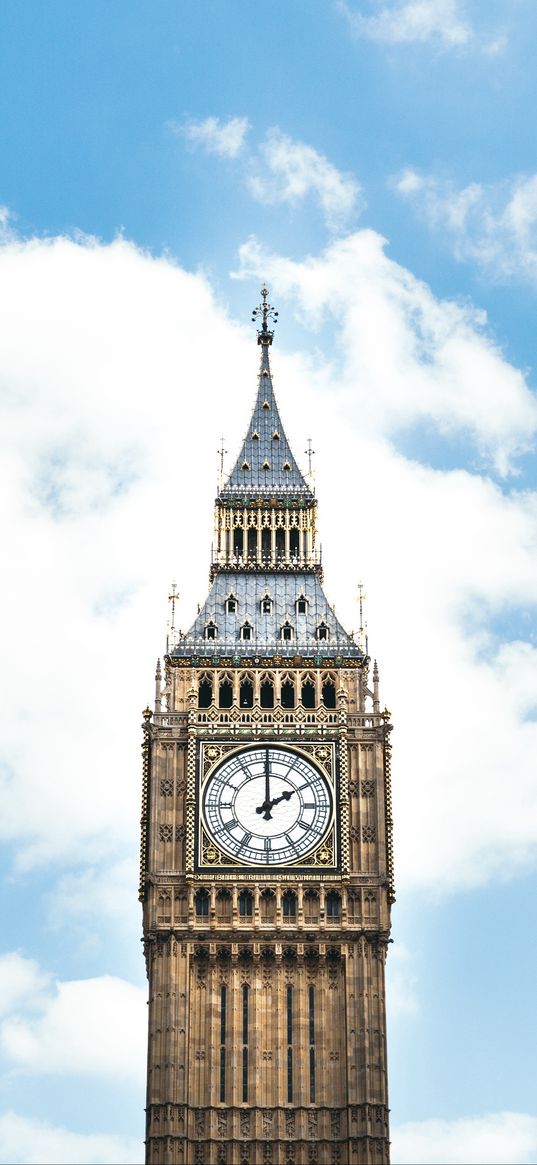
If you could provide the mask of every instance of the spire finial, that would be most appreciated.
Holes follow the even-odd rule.
[[[305,452],[308,457],[308,474],[311,478],[312,468],[312,458],[316,451],[312,447],[312,442],[311,438],[308,438],[308,446]]]
[[[252,319],[255,323],[256,318],[261,318],[262,324],[261,329],[257,329],[258,340],[258,344],[265,346],[271,345],[272,343],[274,332],[269,330],[267,321],[272,320],[276,323],[279,313],[275,311],[268,301],[268,291],[265,285],[261,290],[262,303],[253,310]]]
[[[364,632],[363,609],[363,605],[364,601],[367,597],[364,592],[364,585],[361,581],[358,585],[358,593],[359,611],[360,623],[358,637],[358,642],[361,650],[364,650]],[[366,645],[367,643],[367,632],[366,634]],[[366,647],[366,655],[367,653],[367,645]]]

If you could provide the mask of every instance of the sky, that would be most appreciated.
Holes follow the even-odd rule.
[[[390,1093],[393,1163],[537,1163],[534,903],[537,889],[536,383],[537,175],[535,136],[537,7],[532,0],[279,0],[268,6],[210,0],[91,0],[4,0],[0,15],[0,422],[3,545],[0,757],[3,919],[0,955],[0,1160],[6,1163],[142,1163],[144,1117],[146,988],[137,897],[141,712],[153,696],[156,659],[164,653],[171,581],[179,587],[178,622],[186,630],[206,594],[220,441],[232,468],[255,396],[258,351],[250,318],[264,280],[280,315],[271,358],[276,392],[290,442],[304,469],[311,437],[327,594],[349,631],[358,627],[358,583],[364,583],[370,652],[379,662],[382,702],[392,710],[396,884],[388,975]]]

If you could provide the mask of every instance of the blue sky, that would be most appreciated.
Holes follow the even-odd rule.
[[[0,368],[4,566],[1,782],[5,913],[0,965],[0,1160],[7,1162],[141,1162],[143,1136],[145,987],[136,886],[139,803],[139,712],[152,697],[155,660],[165,643],[169,583],[178,579],[180,622],[188,627],[205,595],[220,433],[232,460],[239,447],[254,394],[258,357],[249,318],[265,279],[280,315],[272,365],[281,410],[297,457],[313,439],[327,591],[349,629],[358,626],[357,583],[365,581],[371,652],[379,658],[382,698],[393,711],[397,894],[389,962],[390,1044],[393,1162],[537,1162],[534,903],[536,891],[537,794],[535,764],[537,692],[536,405],[537,179],[534,120],[537,11],[532,0],[276,0],[269,7],[224,3],[5,1],[0,42]]]

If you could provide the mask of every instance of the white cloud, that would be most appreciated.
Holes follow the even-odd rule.
[[[87,1134],[75,1133],[61,1127],[56,1127],[42,1121],[30,1119],[11,1112],[0,1114],[0,1159],[13,1165],[74,1165],[129,1165],[143,1165],[143,1145],[133,1138],[124,1138],[111,1134]]]
[[[341,228],[362,206],[361,187],[352,175],[342,173],[325,157],[310,145],[292,139],[275,127],[267,135],[259,150],[260,158],[249,180],[250,191],[259,202],[299,204],[308,196],[313,196],[317,201],[331,230]]]
[[[485,1162],[489,1165],[524,1165],[534,1160],[537,1152],[537,1118],[523,1113],[503,1112],[479,1117],[471,1117],[455,1120],[429,1120],[396,1126],[392,1130],[392,1160],[395,1165],[481,1165]]]
[[[0,1015],[8,1014],[15,1006],[22,1002],[37,1003],[48,985],[51,977],[44,973],[35,960],[26,958],[18,952],[6,952],[0,956]]]
[[[455,256],[462,261],[472,261],[483,267],[495,280],[521,277],[535,283],[537,279],[537,175],[521,176],[506,182],[487,186],[474,182],[458,190],[451,182],[428,175],[423,175],[409,167],[393,180],[393,186],[400,195],[412,200],[431,228],[452,237]]]
[[[243,149],[250,125],[247,117],[234,117],[224,121],[212,116],[198,122],[190,120],[183,125],[171,123],[174,132],[182,135],[194,145],[203,147],[208,153],[212,153],[222,157],[233,158],[237,157]]]
[[[363,11],[350,8],[344,0],[339,0],[338,7],[345,15],[356,35],[383,43],[436,42],[448,48],[456,48],[468,45],[474,37],[474,29],[465,16],[462,4],[457,0],[398,0],[382,6],[379,11],[371,15],[365,15]]]
[[[169,582],[177,576],[181,595],[179,622],[188,625],[205,593],[219,435],[224,432],[229,453],[238,447],[253,397],[257,365],[255,337],[237,327],[215,303],[205,280],[120,241],[111,245],[61,239],[8,244],[0,250],[0,381],[4,387],[0,424],[5,479],[0,498],[9,553],[4,563],[2,735],[4,769],[2,831],[26,864],[55,860],[89,867],[64,876],[51,905],[54,919],[74,919],[86,887],[113,917],[105,876],[109,870],[124,902],[138,835],[140,781],[138,715],[152,694],[155,657],[162,644]],[[374,232],[358,232],[302,264],[265,253],[252,243],[242,251],[243,273],[270,278],[276,300],[288,296],[311,326],[330,313],[336,332],[336,349],[311,358],[311,343],[292,356],[275,346],[273,356],[284,420],[297,452],[315,432],[327,592],[350,627],[355,623],[355,580],[366,575],[372,648],[381,663],[382,695],[394,710],[394,787],[398,883],[444,890],[513,872],[534,860],[537,826],[534,762],[537,726],[527,715],[534,699],[532,640],[521,633],[499,642],[495,625],[507,610],[533,610],[537,588],[534,493],[505,492],[486,475],[490,463],[505,473],[530,444],[536,425],[536,405],[521,373],[507,363],[485,330],[485,320],[469,306],[440,301],[408,271],[389,260]],[[396,441],[425,424],[440,441],[465,440],[461,469],[443,472],[397,453]],[[20,1046],[32,1060],[37,1028],[23,1018]],[[506,774],[516,770],[511,816],[503,810]],[[337,573],[344,552],[346,571]]]
[[[398,942],[390,949],[390,957],[387,963],[387,1004],[390,1017],[401,1015],[415,1016],[419,1010],[419,1003],[417,978],[412,968],[412,962],[410,953],[403,943]]]
[[[0,1045],[5,1056],[11,1064],[32,1074],[86,1076],[138,1085],[144,1080],[147,1012],[145,992],[124,980],[107,975],[96,978],[57,982],[53,991],[41,996],[38,1014],[13,1014],[4,1019],[0,1027]]]

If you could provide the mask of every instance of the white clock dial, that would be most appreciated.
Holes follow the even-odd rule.
[[[246,864],[263,865],[291,864],[304,857],[318,845],[326,834],[332,819],[332,796],[327,780],[312,763],[299,753],[287,748],[268,745],[243,750],[226,759],[208,779],[203,794],[203,816],[206,829],[216,846],[229,856]]]

